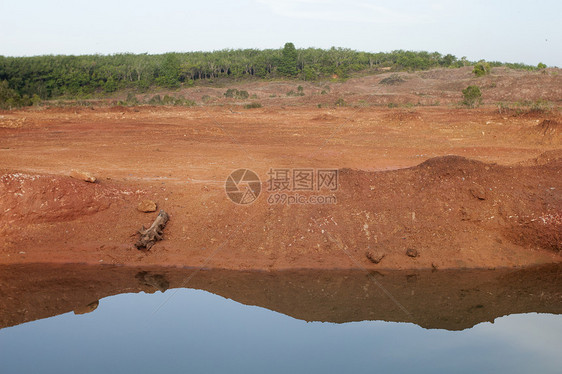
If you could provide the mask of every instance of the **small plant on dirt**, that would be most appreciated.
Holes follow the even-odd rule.
[[[42,102],[41,98],[36,94],[33,94],[32,98],[31,96],[31,105],[34,106],[40,106]]]
[[[405,82],[405,79],[403,78],[398,74],[392,74],[392,75],[386,78],[382,79],[379,83],[379,84],[390,85],[396,85]]]
[[[165,95],[162,100],[161,104],[164,105],[174,105],[176,101],[177,100],[173,97],[168,95]]]
[[[148,104],[153,105],[161,105],[162,103],[162,99],[160,95],[154,95],[148,102]]]
[[[243,90],[231,89],[227,89],[227,90],[224,94],[225,97],[230,98],[242,99],[246,99],[249,97],[249,93],[247,91]]]
[[[177,97],[166,95],[163,98],[159,95],[154,95],[149,101],[148,99],[148,104],[153,105],[157,105],[180,106],[193,106],[197,104],[194,101],[186,99],[182,96]]]
[[[397,108],[400,106],[396,103],[390,102],[392,103],[390,103],[387,105],[389,109],[390,108]]]
[[[129,92],[127,96],[126,103],[128,105],[138,105],[139,103],[139,101],[134,93],[130,92]]]
[[[296,93],[294,90],[291,90],[285,95],[290,96],[303,96],[305,95],[303,91],[302,90],[302,86],[299,86],[300,90],[298,88]]]
[[[253,103],[247,104],[243,107],[246,109],[249,109],[262,108],[262,104],[257,102],[253,102]]]
[[[542,113],[549,112],[552,110],[552,104],[549,102],[545,100],[541,99],[535,101],[530,104],[530,112],[538,113]]]
[[[478,77],[484,76],[490,74],[491,70],[490,64],[486,62],[482,61],[480,61],[475,65],[473,69],[473,73]]]
[[[463,98],[463,105],[464,105],[470,108],[473,108],[480,105],[482,101],[482,94],[480,88],[477,86],[472,85],[465,88],[467,89],[462,90]]]
[[[338,98],[334,104],[336,106],[343,107],[347,106],[347,104],[343,98]]]
[[[185,99],[180,100],[182,101],[177,101],[175,105],[180,106],[185,106],[187,107],[196,106],[196,102],[191,100]]]
[[[325,95],[329,93],[325,90],[322,90],[321,93],[321,95]]]
[[[185,98],[182,96],[176,97],[178,98],[173,99],[172,105],[177,106],[188,106],[188,107],[197,105],[196,104],[196,102]]]
[[[500,102],[497,104],[498,108],[498,112],[499,114],[506,113],[510,111],[511,111],[511,109],[508,103]]]
[[[208,103],[211,99],[212,98],[208,95],[203,95],[201,98],[201,99],[204,103]]]

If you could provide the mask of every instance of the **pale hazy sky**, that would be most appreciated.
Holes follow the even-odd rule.
[[[0,55],[13,56],[51,54],[107,54],[125,52],[144,53],[180,52],[202,50],[208,51],[229,48],[281,48],[286,41],[293,41],[298,48],[313,47],[327,48],[335,46],[367,51],[389,51],[397,49],[436,51],[467,57],[471,60],[481,59],[536,64],[541,61],[549,65],[562,66],[562,0],[510,1],[479,0],[459,1],[429,0],[394,0],[390,1],[366,0],[231,0],[180,1],[176,0],[92,0],[88,1],[74,0],[0,0]]]

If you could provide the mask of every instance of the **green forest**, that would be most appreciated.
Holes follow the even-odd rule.
[[[116,91],[145,92],[153,88],[174,88],[187,87],[199,84],[212,84],[223,80],[266,79],[290,79],[310,81],[322,79],[344,79],[355,73],[375,73],[382,70],[403,71],[424,70],[437,67],[453,68],[476,64],[450,54],[444,55],[437,52],[410,51],[398,50],[390,52],[369,53],[343,48],[320,49],[314,48],[298,49],[291,43],[286,43],[283,48],[260,50],[255,49],[227,50],[208,52],[170,53],[155,55],[141,54],[87,55],[76,56],[68,55],[50,55],[30,57],[0,57],[0,107],[13,107],[29,105],[45,100],[59,98],[84,99],[108,95]],[[530,65],[489,62],[490,66],[506,66],[518,69],[537,69]]]

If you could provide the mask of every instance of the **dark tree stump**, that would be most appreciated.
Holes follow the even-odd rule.
[[[152,225],[147,229],[143,226],[139,231],[140,237],[135,245],[137,249],[141,250],[142,249],[149,250],[155,243],[155,242],[163,239],[163,230],[166,224],[169,219],[169,215],[165,211],[161,210]]]

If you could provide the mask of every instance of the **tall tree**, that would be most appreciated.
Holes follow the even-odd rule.
[[[293,43],[288,42],[284,46],[281,58],[278,69],[279,73],[285,76],[296,76],[298,72],[297,69],[297,59],[298,55],[295,47]]]

